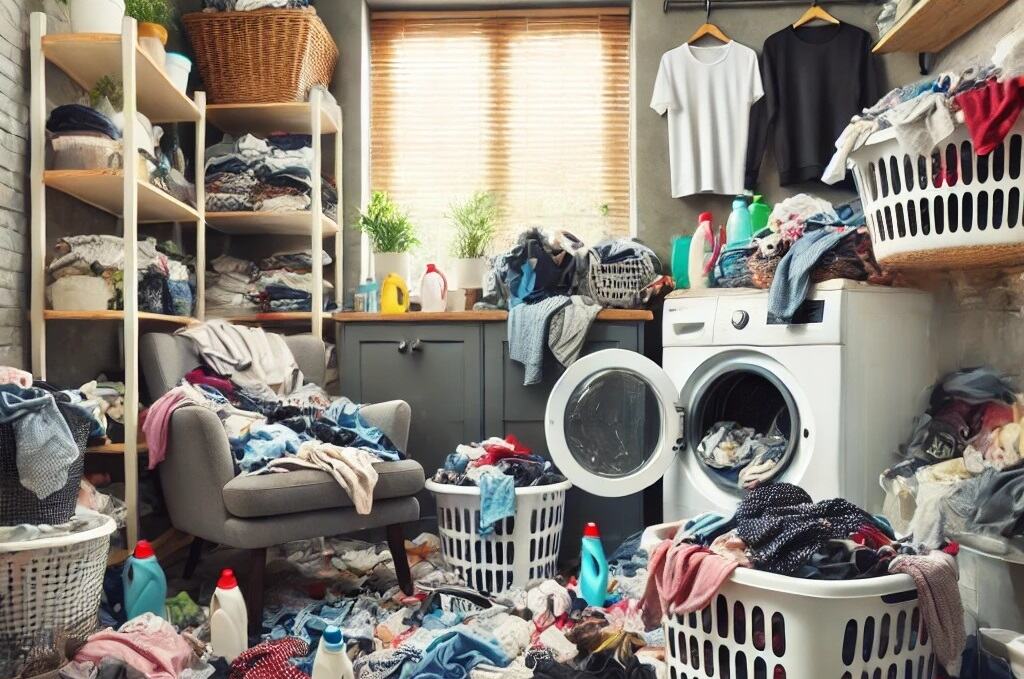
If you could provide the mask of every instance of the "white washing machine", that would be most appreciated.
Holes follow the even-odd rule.
[[[663,478],[664,520],[669,521],[711,510],[731,513],[743,494],[736,480],[706,465],[693,451],[717,421],[735,421],[765,434],[774,424],[789,442],[772,480],[799,484],[817,500],[840,496],[875,512],[882,508],[878,474],[892,464],[894,452],[909,433],[923,395],[936,378],[930,339],[931,297],[920,291],[873,286],[847,281],[833,281],[817,286],[789,325],[769,321],[766,291],[720,290],[674,293],[665,303],[662,366],[639,354],[613,348],[582,357],[564,373],[550,394],[545,417],[546,436],[552,459],[570,481],[591,494],[621,496],[637,493]]]

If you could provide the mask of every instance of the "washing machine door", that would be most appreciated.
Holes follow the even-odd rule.
[[[609,497],[626,496],[640,491],[656,482],[664,475],[683,440],[683,412],[678,403],[678,392],[672,381],[659,365],[639,353],[618,349],[608,349],[584,356],[570,366],[557,382],[548,399],[545,416],[546,441],[554,463],[573,484],[594,495]]]

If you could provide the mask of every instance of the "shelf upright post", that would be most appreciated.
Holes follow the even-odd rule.
[[[42,47],[42,40],[46,33],[46,15],[41,12],[32,12],[30,19],[30,68],[31,84],[30,107],[30,143],[31,223],[30,316],[32,372],[40,379],[46,379],[46,332],[44,316],[45,302],[46,215],[46,188],[44,184],[45,158],[45,129],[46,107],[45,60]]]
[[[345,223],[343,211],[343,121],[341,108],[339,104],[334,108],[337,115],[334,139],[334,175],[336,187],[337,200],[336,219],[338,230],[335,240],[335,282],[335,301],[339,310],[342,308],[344,300],[344,270],[343,266]]]
[[[121,43],[124,129],[123,133],[123,242],[124,246],[123,295],[124,318],[123,322],[125,385],[125,412],[124,417],[125,449],[124,453],[125,499],[127,507],[127,548],[132,551],[138,538],[138,457],[137,449],[139,396],[138,325],[138,264],[137,260],[138,224],[138,143],[136,138],[137,84],[136,52],[137,36],[137,24],[134,18],[125,17],[122,26]]]
[[[195,91],[194,96],[194,101],[199,111],[199,118],[196,123],[195,134],[195,171],[196,209],[198,216],[196,227],[196,290],[195,315],[200,321],[205,320],[205,284],[206,250],[205,191],[205,148],[206,118],[206,96],[204,91]]]
[[[313,166],[311,170],[312,191],[310,212],[312,221],[311,235],[312,277],[313,281],[311,301],[311,333],[318,338],[323,338],[323,261],[322,182],[321,178],[322,160],[321,118],[322,94],[318,88],[313,88],[310,98],[311,131],[313,150]]]

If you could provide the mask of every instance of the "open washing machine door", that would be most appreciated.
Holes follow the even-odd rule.
[[[683,446],[684,415],[676,385],[659,365],[639,353],[620,349],[608,349],[581,357],[564,372],[550,393],[545,414],[545,435],[550,454],[556,466],[574,485],[592,494],[605,497],[620,497],[639,492],[662,478],[678,450]]]

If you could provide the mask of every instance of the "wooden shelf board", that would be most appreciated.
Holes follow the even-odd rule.
[[[1007,4],[1009,0],[921,0],[888,31],[879,40],[873,49],[875,53],[909,52],[922,53],[938,53],[958,38],[968,32],[993,13]]]
[[[43,36],[42,41],[43,52],[47,60],[54,64],[88,92],[103,75],[120,76],[122,72],[121,55],[121,34],[66,33]],[[194,102],[176,88],[164,72],[148,54],[136,45],[136,75],[138,110],[154,124],[174,122],[198,121],[202,117]]]
[[[242,212],[207,212],[205,216],[208,226],[226,234],[245,234],[292,235],[307,236],[311,234],[312,220],[310,212],[306,211],[276,212]],[[326,216],[322,216],[322,232],[324,237],[335,236],[339,230],[337,223]]]
[[[48,170],[44,172],[44,184],[116,216],[123,216],[123,171],[99,169],[94,170]],[[195,222],[199,220],[198,211],[147,182],[138,181],[138,221],[142,223],[165,222]]]
[[[107,444],[87,447],[86,452],[88,454],[123,455],[125,452],[126,445],[123,443],[109,443]],[[137,447],[137,453],[142,454],[148,452],[148,446],[144,443],[139,443]]]
[[[124,321],[124,311],[120,310],[82,311],[44,310],[43,314],[44,320],[65,321]],[[140,322],[162,323],[187,326],[200,321],[191,317],[160,314],[149,312],[138,312],[138,318]]]
[[[222,319],[232,323],[247,324],[276,324],[283,325],[297,323],[310,323],[312,320],[312,312],[269,312],[234,316],[222,317]],[[331,319],[331,313],[325,312],[322,317],[328,321]]]
[[[391,314],[360,312],[338,312],[333,315],[333,320],[337,322],[498,322],[507,320],[508,312],[500,310],[490,310],[486,311],[438,312],[410,312],[398,314]],[[597,320],[602,321],[653,321],[653,314],[650,310],[642,309],[635,310],[625,309],[603,309],[598,313]]]
[[[225,104],[211,104],[206,107],[207,120],[216,127],[236,137],[248,133],[264,136],[274,132],[285,132],[297,134],[311,134],[311,111],[309,102],[286,102],[281,103]],[[321,106],[321,134],[333,134],[341,131],[341,115],[339,106],[325,103]]]

